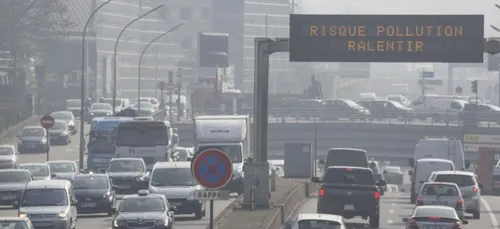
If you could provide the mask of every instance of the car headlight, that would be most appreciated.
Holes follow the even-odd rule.
[[[107,193],[104,193],[102,197],[104,199],[112,197],[111,196],[110,192],[105,192]]]
[[[125,226],[125,221],[121,220],[114,220],[113,223],[114,226],[117,227]]]
[[[41,140],[41,143],[46,143],[47,141],[47,139],[45,138]]]
[[[28,216],[27,213],[21,212],[20,213],[19,211],[18,216],[22,218],[24,217],[27,217]]]
[[[160,219],[162,220],[156,220],[156,225],[162,225],[167,226],[169,224],[169,220],[165,219]]]
[[[93,111],[92,113],[91,111],[90,115],[94,115]]]
[[[60,218],[64,218],[67,217],[67,212],[65,211],[61,211],[58,215]]]
[[[63,132],[62,131],[61,136],[65,136],[69,134],[67,132]]]
[[[107,115],[112,115],[112,112],[108,112]]]
[[[68,121],[68,126],[74,126],[76,124],[72,121],[70,121],[69,123]]]
[[[136,180],[139,181],[144,181],[145,179],[145,177],[136,177]]]

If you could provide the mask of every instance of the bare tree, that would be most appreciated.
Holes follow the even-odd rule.
[[[59,32],[72,25],[67,16],[67,6],[63,0],[0,0],[0,50],[6,50],[18,54],[28,51],[38,42],[59,37]]]

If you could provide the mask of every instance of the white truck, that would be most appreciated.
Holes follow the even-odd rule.
[[[225,152],[231,159],[233,163],[233,173],[232,180],[226,185],[226,189],[232,192],[243,193],[243,160],[251,155],[250,134],[251,128],[250,117],[245,115],[221,115],[219,116],[198,116],[194,118],[195,130],[195,155],[207,149],[213,148],[217,148]]]

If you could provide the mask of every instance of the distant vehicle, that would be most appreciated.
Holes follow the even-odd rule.
[[[385,166],[383,170],[384,176],[386,180],[387,183],[390,184],[402,185],[403,183],[403,178],[404,176],[400,166]]]
[[[112,216],[113,212],[112,210],[114,205],[116,202],[116,195],[110,180],[109,176],[105,173],[102,174],[86,173],[83,172],[75,175],[73,183],[73,189],[75,193],[75,196],[78,202],[77,210],[78,214],[88,214],[105,213],[109,216]]]
[[[160,105],[157,99],[155,98],[150,97],[146,98],[141,98],[137,101],[140,102],[147,102],[152,104],[155,110],[159,110],[159,105]]]
[[[145,116],[141,117],[134,117],[133,120],[144,121],[154,121],[155,119],[153,117],[149,116]]]
[[[453,162],[449,160],[433,158],[425,158],[423,159],[419,159],[415,164],[414,171],[410,171],[409,174],[411,176],[411,203],[415,203],[417,197],[421,189],[422,184],[426,182],[432,172],[437,171],[444,171],[455,170],[455,166]]]
[[[73,181],[74,177],[78,172],[78,168],[76,162],[69,160],[58,160],[56,161],[48,161],[47,163],[49,166],[52,174],[54,174],[56,179],[61,179],[71,181]]]
[[[121,98],[116,98],[115,101],[115,113],[117,113],[127,108],[129,105],[125,99]],[[107,103],[113,106],[113,98],[103,98],[101,102],[100,100],[99,103]]]
[[[461,229],[464,225],[468,224],[468,220],[461,220],[458,216],[454,208],[450,207],[442,206],[417,206],[413,211],[409,218],[402,218],[402,221],[406,223],[406,229],[423,228],[432,228],[437,225],[443,226],[438,228],[446,228]]]
[[[16,150],[14,145],[0,145],[0,169],[8,169],[17,168],[20,162],[20,155]]]
[[[33,180],[50,180],[56,177],[56,175],[52,173],[48,164],[44,163],[23,163],[18,166],[19,169],[24,169],[30,171],[31,174],[33,178]]]
[[[30,218],[24,217],[0,217],[0,222],[2,222],[2,228],[22,229],[35,229],[35,228],[29,219]]]
[[[143,189],[147,189],[149,182],[149,177],[150,173],[147,169],[143,159],[139,158],[113,158],[110,162],[107,170],[115,191],[118,194],[123,194],[138,193],[136,192]]]
[[[471,172],[457,171],[439,171],[435,173],[432,181],[437,182],[444,182],[455,183],[459,188],[463,198],[464,202],[463,204],[465,208],[465,213],[472,213],[474,219],[479,219],[481,211],[480,209],[481,203],[481,188],[483,188],[483,185],[478,183],[475,177],[475,174]]]
[[[411,103],[406,96],[402,95],[398,95],[394,94],[395,95],[389,95],[387,96],[387,100],[394,101],[399,103],[403,105],[403,106],[407,106]]]
[[[382,180],[383,180],[386,182],[385,176],[384,175],[380,169],[379,164],[377,161],[369,161],[369,167],[372,171],[375,178],[375,180],[377,183]],[[381,190],[380,190],[382,195],[384,195],[385,191],[387,191],[387,185],[383,185],[385,186],[380,186]]]
[[[93,103],[90,107],[88,114],[87,121],[89,123],[96,117],[101,117],[112,116],[113,114],[113,110],[112,105],[111,105],[107,103]]]
[[[33,180],[33,178],[29,170],[21,169],[2,169],[0,172],[0,205],[8,205],[12,206],[17,207],[21,198],[22,193],[25,188],[27,183]]]
[[[65,107],[68,111],[72,112],[75,117],[80,117],[81,105],[81,100],[79,99],[69,99],[67,100],[66,101],[66,107]]]
[[[345,119],[349,119],[353,121],[358,120],[364,120],[368,119],[371,113],[370,110],[351,100],[343,99],[338,99],[334,100],[322,100],[323,111],[320,117],[323,119],[328,120]]]
[[[153,104],[149,102],[142,101],[137,103],[136,103],[131,106],[134,110],[136,110],[138,116],[153,116],[154,114],[157,110]]]
[[[56,120],[58,121],[55,121],[53,126],[50,130],[49,132],[50,136],[50,141],[51,145],[55,145],[57,143],[64,145],[68,145],[71,141],[70,136],[71,136],[71,132],[66,122],[61,120]]]
[[[176,214],[194,214],[195,219],[200,220],[206,215],[206,205],[205,201],[195,199],[195,191],[204,189],[194,178],[191,171],[191,163],[186,161],[184,162],[160,162],[156,163],[153,169],[149,185],[149,192],[164,195],[168,200],[169,204],[177,208]]]
[[[475,104],[471,106],[466,106],[463,111],[466,112],[468,111],[473,112],[476,114],[476,120],[479,122],[485,122],[500,123],[500,107],[490,104],[477,104],[476,108],[476,104]]]
[[[409,159],[409,166],[414,167],[415,165],[415,161],[420,159],[427,158],[431,158],[444,159],[451,160],[454,164],[455,168],[458,170],[464,171],[470,167],[470,163],[465,157],[462,143],[459,139],[455,139],[443,137],[441,138],[429,137],[421,138],[415,147],[415,150],[412,158]]]
[[[414,117],[413,109],[406,107],[398,102],[389,100],[372,100],[368,101],[360,101],[357,103],[370,111],[370,118],[378,120],[389,119],[396,119],[402,121],[413,121]]]
[[[416,201],[416,206],[429,205],[435,205],[453,207],[457,213],[457,214],[460,219],[464,219],[464,200],[461,194],[459,187],[455,183],[443,182],[425,182],[423,184]]]
[[[51,115],[56,121],[59,120],[65,121],[69,129],[73,135],[77,133],[78,131],[76,127],[76,120],[74,115],[69,111],[56,111],[58,112],[53,112]]]
[[[371,169],[359,167],[339,166],[329,166],[326,170],[321,181],[318,177],[313,177],[312,182],[322,183],[318,193],[317,212],[321,214],[335,214],[340,215],[347,219],[360,216],[365,220],[369,220],[370,228],[378,228],[380,221],[380,187],[386,185],[384,180],[376,182]]]
[[[456,97],[426,97],[425,100],[421,100],[422,96],[418,98],[408,106],[413,109],[417,118],[423,121],[429,118],[436,122],[440,122],[444,121],[446,123],[459,120],[460,114],[464,109],[464,108],[469,102],[470,99],[458,96]]]
[[[88,141],[87,147],[88,151],[87,160],[87,168],[93,170],[103,169],[108,168],[110,160],[115,156],[115,147],[113,139],[109,139],[113,136],[112,133],[121,121],[122,122],[127,121],[133,119],[126,117],[97,117],[99,118],[94,118],[90,126],[89,136]]]
[[[191,151],[191,148],[180,147],[176,147],[176,148],[173,154],[172,155],[172,159],[175,161],[188,161],[193,158],[194,152]]]
[[[361,149],[347,148],[330,148],[327,153],[326,162],[324,159],[320,159],[319,162],[320,165],[324,166],[324,170],[331,166],[349,166],[358,167],[369,168],[369,164],[366,150]]]
[[[49,149],[49,145],[47,142],[48,137],[45,129],[40,126],[27,126],[23,128],[23,129],[20,135],[18,135],[18,141],[17,146],[19,153],[30,153],[34,152],[39,153],[46,153]]]
[[[112,229],[131,228],[156,228],[155,225],[162,225],[162,228],[174,228],[175,221],[174,214],[177,210],[176,206],[171,206],[165,195],[151,194],[146,190],[142,190],[137,193],[139,194],[125,196],[122,200],[118,208],[113,210],[115,214],[112,220]],[[135,221],[139,216],[142,221],[140,222]]]
[[[304,213],[301,213],[292,221],[285,222],[284,229],[312,229],[319,228],[324,229],[322,228],[329,229],[348,229],[342,216],[329,214]]]
[[[78,203],[74,196],[73,190],[71,182],[64,180],[42,180],[38,181],[32,181],[27,184],[19,205],[18,214],[19,217],[27,217],[31,220],[35,227],[43,227],[71,229],[76,228],[77,218],[77,212],[76,207]]]

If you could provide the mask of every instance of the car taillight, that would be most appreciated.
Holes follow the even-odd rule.
[[[418,197],[416,203],[417,206],[421,205],[425,205],[424,204],[422,197]]]
[[[410,219],[408,222],[408,227],[411,229],[417,229],[419,228],[415,220],[414,219]]]
[[[380,192],[376,191],[378,192],[374,192],[373,196],[375,200],[376,199],[380,199]]]
[[[432,216],[428,218],[431,220],[439,220],[442,218],[440,217],[434,217]]]
[[[325,193],[324,189],[322,188],[321,188],[318,193],[320,198],[323,198]]]
[[[473,187],[472,190],[475,194],[476,193],[478,192],[478,188],[477,187]]]
[[[462,199],[458,199],[456,203],[456,208],[462,208],[463,206],[463,200]]]
[[[455,223],[452,229],[462,229],[462,223],[459,221],[455,222]]]

